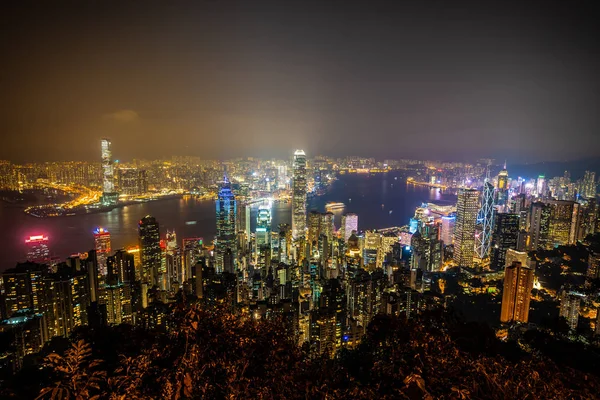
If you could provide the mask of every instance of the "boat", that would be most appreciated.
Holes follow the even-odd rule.
[[[325,206],[326,211],[337,211],[342,210],[345,208],[345,204],[340,202],[336,203],[337,202],[329,202],[331,203],[327,203]]]

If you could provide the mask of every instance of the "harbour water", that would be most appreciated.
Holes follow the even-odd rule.
[[[160,224],[161,236],[167,229],[176,231],[179,240],[186,237],[202,237],[209,242],[214,238],[216,225],[214,202],[186,197],[181,199],[172,199],[126,206],[104,213],[52,218],[37,218],[26,215],[20,207],[6,203],[0,203],[0,270],[14,266],[17,261],[23,260],[25,252],[25,238],[31,235],[42,234],[49,236],[49,246],[53,256],[64,258],[71,254],[90,250],[93,246],[93,228],[101,226],[111,232],[112,248],[117,249],[137,243],[137,223],[145,215],[153,215]],[[358,213],[360,230],[372,229],[406,225],[417,207],[424,202],[433,202],[439,204],[449,204],[457,201],[454,195],[442,193],[439,189],[435,189],[407,184],[402,175],[391,172],[386,174],[341,175],[325,194],[309,199],[308,210],[325,211],[325,204],[329,202],[343,202],[347,207],[334,213],[337,228],[344,212]],[[272,224],[274,231],[279,223],[291,223],[291,203],[274,203],[272,210]],[[255,223],[257,204],[251,216],[251,223]]]

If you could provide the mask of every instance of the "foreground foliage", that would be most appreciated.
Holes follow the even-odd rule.
[[[474,324],[469,325],[453,319],[446,314],[428,315],[409,321],[383,316],[377,317],[371,324],[360,346],[352,350],[341,350],[335,359],[311,358],[294,344],[294,340],[281,321],[256,322],[236,316],[222,309],[208,309],[195,305],[178,308],[175,313],[176,327],[167,334],[161,333],[150,334],[133,330],[98,332],[82,331],[64,354],[50,354],[46,360],[38,399],[241,399],[246,398],[269,399],[342,399],[346,398],[425,399],[575,399],[594,398],[600,388],[598,378],[566,367],[560,367],[546,359],[522,353],[516,347],[498,342],[490,329]],[[4,394],[22,397],[14,387],[5,390]],[[126,342],[135,343],[134,347],[122,347]]]

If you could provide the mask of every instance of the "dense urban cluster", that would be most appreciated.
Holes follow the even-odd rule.
[[[148,332],[180,336],[181,322],[176,311],[181,305],[224,310],[244,323],[277,323],[285,327],[287,344],[293,343],[310,359],[333,359],[344,351],[358,351],[378,314],[407,322],[435,310],[456,310],[467,319],[489,322],[499,339],[516,343],[523,352],[543,351],[531,335],[551,335],[552,340],[593,349],[600,334],[600,242],[595,173],[589,172],[574,182],[566,171],[560,178],[512,179],[505,165],[496,176],[491,174],[493,160],[480,160],[476,165],[399,160],[307,158],[303,150],[296,150],[291,161],[247,159],[219,163],[187,158],[153,162],[118,163],[111,158],[110,141],[102,140],[102,164],[72,163],[18,166],[2,163],[2,188],[21,191],[39,185],[76,185],[100,192],[98,203],[114,207],[129,196],[143,195],[149,191],[176,190],[195,195],[215,195],[216,238],[207,241],[197,237],[180,238],[173,230],[161,236],[160,221],[149,214],[138,222],[138,243],[122,249],[112,249],[110,232],[100,227],[93,232],[94,246],[63,260],[52,257],[49,237],[39,234],[26,239],[27,259],[1,274],[0,309],[2,320],[2,369],[4,376],[41,361],[44,347],[56,337],[69,338],[84,327],[94,329],[126,325]],[[329,203],[324,210],[307,210],[307,196],[324,191],[339,173],[386,173],[393,169],[405,171],[406,184],[457,190],[456,205],[422,203],[406,226],[360,231],[358,214],[344,213],[338,227],[333,214],[344,208],[343,203]],[[271,202],[291,202],[291,223],[271,226]],[[580,367],[595,360],[596,350],[590,350]],[[255,223],[251,223],[251,207],[258,207]],[[556,362],[564,361],[559,353],[552,355]]]

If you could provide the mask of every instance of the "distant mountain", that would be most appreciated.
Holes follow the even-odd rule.
[[[507,165],[509,175],[513,178],[520,176],[526,178],[534,178],[540,175],[544,175],[546,178],[550,178],[563,175],[565,171],[569,171],[571,175],[572,180],[576,180],[582,177],[585,171],[593,171],[597,173],[597,179],[600,172],[600,158],[596,157],[597,158],[591,158],[572,161],[565,161],[547,162],[527,164]]]

